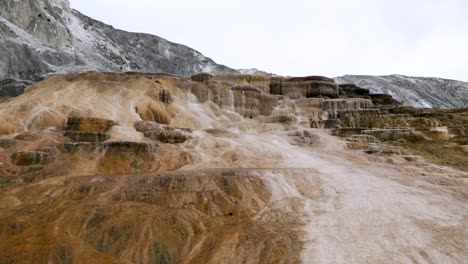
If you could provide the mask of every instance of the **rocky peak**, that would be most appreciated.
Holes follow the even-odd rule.
[[[199,52],[186,46],[174,43],[153,35],[127,32],[117,29],[86,16],[71,8],[68,0],[0,0],[0,79],[11,78],[31,80],[45,74],[57,74],[93,71],[119,72],[124,71],[151,72],[164,72],[177,75],[189,75],[201,72],[237,72],[225,66],[219,65]]]
[[[348,83],[352,83],[358,86],[369,90],[373,93],[390,95],[399,101],[403,102],[407,105],[418,107],[435,108],[460,108],[468,106],[468,83],[459,81],[439,78],[414,77],[399,75],[377,76],[355,75],[347,75],[335,78],[337,82],[341,84]]]

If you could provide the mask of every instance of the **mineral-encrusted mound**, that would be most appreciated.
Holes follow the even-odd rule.
[[[31,191],[26,188],[20,188],[15,198],[24,201],[22,205],[10,203],[8,209],[19,209],[15,216],[0,215],[0,258],[18,262],[70,262],[76,260],[95,263],[124,261],[143,263],[170,263],[181,261],[194,263],[223,262],[226,258],[238,262],[255,260],[273,262],[297,259],[299,248],[293,246],[295,230],[291,228],[270,229],[268,224],[280,220],[272,211],[266,220],[252,220],[253,216],[264,210],[271,196],[267,186],[258,174],[265,174],[269,171],[262,171],[252,174],[247,171],[219,170],[198,171],[145,175],[112,176],[83,176],[70,179],[57,179]],[[57,196],[51,203],[26,202],[26,197],[33,196],[35,201],[46,199],[51,188],[55,189]],[[229,240],[236,238],[230,245],[234,251],[221,257],[219,253]],[[55,226],[54,235],[45,231]],[[41,215],[50,215],[46,219],[42,219]],[[134,236],[141,233],[148,233],[144,236]],[[248,254],[239,254],[235,252],[251,252]]]
[[[292,263],[305,262],[377,262],[400,263],[424,254],[426,259],[439,263],[456,263],[468,257],[462,246],[467,235],[462,219],[466,218],[466,173],[426,163],[425,159],[468,171],[466,150],[468,130],[467,109],[447,110],[419,109],[404,106],[387,96],[374,96],[362,88],[351,85],[339,85],[329,78],[316,76],[292,78],[229,74],[182,77],[172,75],[131,72],[123,74],[90,72],[51,77],[25,88],[26,93],[0,102],[0,262],[13,263],[49,262],[56,263]],[[329,127],[346,141],[327,135]]]
[[[117,124],[113,120],[109,120],[97,118],[87,117],[71,117],[67,119],[66,130],[77,132],[85,132],[104,133],[108,131],[112,127]]]
[[[6,166],[11,166],[11,171],[2,177],[10,182],[27,177],[29,181],[62,175],[137,173],[173,170],[197,161],[186,151],[187,147],[178,147],[173,144],[190,144],[199,140],[200,134],[194,130],[221,127],[230,122],[238,122],[245,118],[263,124],[261,129],[270,130],[276,125],[293,127],[298,125],[302,127],[334,128],[341,125],[339,118],[346,116],[359,120],[378,112],[369,98],[352,98],[348,95],[336,100],[340,88],[330,79],[323,77],[286,78],[242,75],[198,75],[210,77],[201,81],[196,78],[178,77],[166,74],[131,73],[123,74],[92,72],[52,77],[28,87],[25,94],[0,104],[1,121],[0,132],[6,153],[15,157],[11,163],[7,161]],[[54,159],[49,162],[32,163],[27,165],[42,165],[34,171],[34,177],[30,177],[30,173],[14,168],[21,164],[19,155],[26,145],[30,154],[43,153],[42,148],[54,149]],[[334,92],[313,94],[306,91],[295,94],[269,94],[269,88],[277,84],[287,84],[290,90],[299,91],[305,87],[321,90],[323,85]],[[297,135],[297,142],[312,143],[314,137],[303,131]],[[15,140],[20,140],[25,143],[17,144]],[[153,144],[162,144],[154,149]]]

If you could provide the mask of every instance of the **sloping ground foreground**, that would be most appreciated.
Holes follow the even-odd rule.
[[[420,159],[406,155],[371,155],[347,148],[348,142],[330,135],[329,131],[310,127],[327,119],[313,120],[319,114],[333,119],[334,111],[323,106],[334,102],[342,111],[346,102],[364,100],[345,98],[326,99],[310,97],[310,83],[304,96],[294,99],[289,95],[272,96],[258,88],[227,84],[213,79],[198,81],[169,77],[113,76],[87,74],[76,76],[54,77],[32,88],[24,95],[0,104],[1,117],[9,120],[2,125],[1,168],[3,185],[0,194],[0,263],[298,263],[463,263],[468,257],[468,174],[453,169],[429,164]],[[373,109],[372,102],[364,101],[346,111]],[[308,98],[323,104],[314,108],[305,103]],[[318,93],[330,93],[328,83]]]

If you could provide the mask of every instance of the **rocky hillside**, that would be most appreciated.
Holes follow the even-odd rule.
[[[233,72],[233,70],[218,64],[195,50],[185,46],[168,41],[159,37],[146,34],[125,32],[88,17],[70,8],[69,0],[26,0],[22,1],[8,0],[0,0],[0,79],[10,78],[32,80],[44,74],[92,71],[123,71],[164,72],[179,75],[188,75],[199,72]]]
[[[408,105],[416,107],[437,108],[460,108],[468,106],[468,83],[459,81],[438,78],[411,77],[400,75],[378,76],[356,75],[346,75],[344,76],[335,78],[338,83],[353,83],[361,87],[368,89],[373,93],[383,93],[391,95],[396,99],[403,102]]]
[[[255,69],[235,70],[216,63],[195,50],[183,45],[174,43],[153,35],[138,33],[131,33],[119,30],[86,16],[70,8],[69,0],[0,0],[0,98],[17,96],[22,93],[26,85],[33,81],[40,80],[43,75],[52,74],[76,73],[90,71],[123,72],[133,71],[142,72],[161,72],[185,76],[200,72],[219,73],[239,73],[273,76],[278,76]],[[354,83],[375,93],[383,93],[391,95],[398,100],[415,107],[455,108],[468,106],[468,84],[463,82],[434,78],[416,78],[396,75],[386,76],[346,76],[336,78],[338,83]]]
[[[24,94],[0,102],[0,263],[368,263],[405,263],[412,259],[416,263],[464,263],[467,258],[468,173],[430,164],[413,152],[441,164],[467,171],[468,133],[468,110],[418,109],[400,106],[390,95],[374,94],[353,85],[338,85],[330,78],[315,76],[292,78],[231,74],[198,74],[187,78],[165,74],[111,73],[83,73],[50,77],[27,87]],[[332,136],[324,128],[334,128],[334,133],[348,141]]]

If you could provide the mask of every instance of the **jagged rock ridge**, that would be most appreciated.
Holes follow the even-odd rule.
[[[468,83],[459,81],[439,78],[411,77],[400,75],[377,76],[357,75],[346,75],[344,76],[335,78],[338,83],[353,83],[361,87],[368,89],[374,93],[383,93],[391,95],[396,99],[403,102],[408,105],[416,107],[443,108],[460,108],[468,106]]]
[[[86,16],[70,8],[69,0],[27,0],[23,1],[5,0],[0,0],[0,79],[11,78],[32,80],[42,75],[52,73],[64,73],[90,71],[124,71],[163,72],[179,75],[188,75],[199,72],[234,72],[234,70],[222,65],[217,64],[197,51],[183,45],[174,43],[153,35],[138,33],[131,33],[116,29],[110,26]]]

